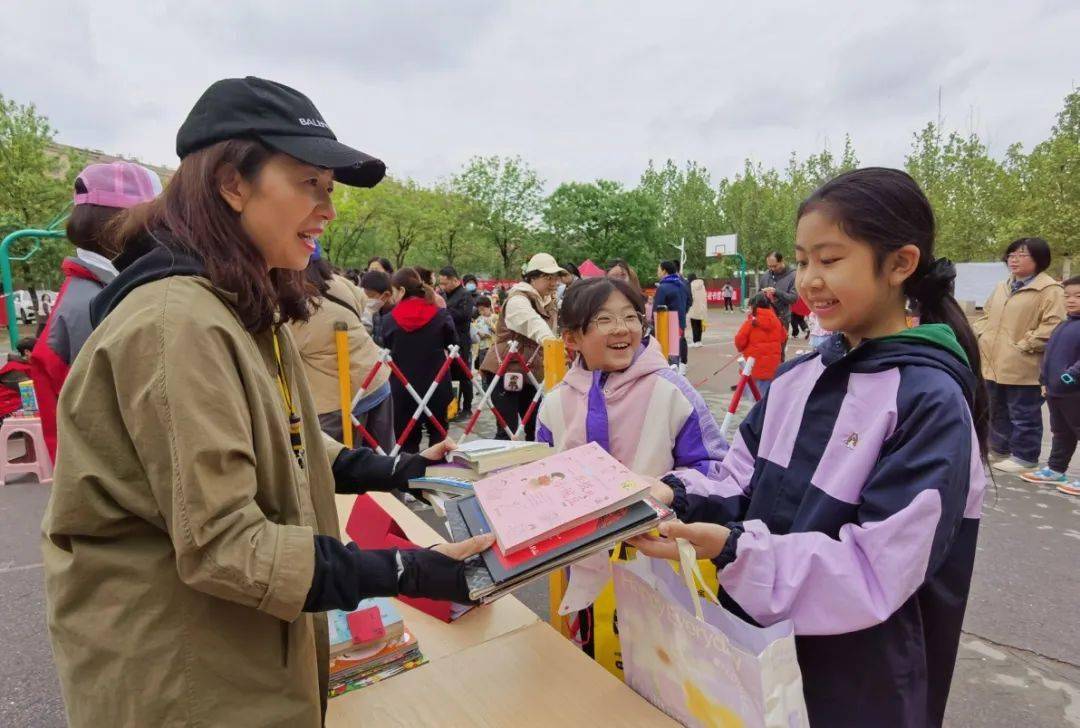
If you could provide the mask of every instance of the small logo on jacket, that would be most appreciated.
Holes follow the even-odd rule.
[[[852,450],[857,446],[858,442],[858,433],[852,432],[844,441],[844,446]]]
[[[322,128],[329,129],[328,125],[320,119],[308,118],[299,118],[298,121],[301,126],[313,126]]]

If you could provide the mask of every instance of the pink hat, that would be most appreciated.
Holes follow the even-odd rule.
[[[74,200],[75,205],[90,204],[116,208],[128,208],[151,200],[161,192],[162,188],[160,179],[156,173],[140,165],[124,161],[108,163],[90,164],[76,177]]]

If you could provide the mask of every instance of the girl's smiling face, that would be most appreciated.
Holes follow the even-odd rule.
[[[588,369],[609,372],[622,371],[629,367],[642,340],[642,323],[640,315],[631,302],[620,291],[613,291],[598,311],[590,320],[583,331],[570,331],[565,334],[569,344],[581,354]]]
[[[920,256],[918,246],[908,244],[886,255],[880,267],[876,265],[874,251],[870,244],[851,238],[823,212],[816,210],[804,215],[798,222],[796,234],[796,287],[800,296],[817,316],[823,328],[844,333],[850,346],[854,347],[864,339],[883,336],[901,331],[906,327],[903,283],[916,269]]]

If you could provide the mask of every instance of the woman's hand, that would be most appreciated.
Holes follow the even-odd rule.
[[[432,546],[430,549],[456,560],[461,561],[486,550],[495,543],[495,535],[490,533],[472,537],[464,541],[453,543],[445,543]]]
[[[720,555],[728,539],[730,531],[727,527],[716,524],[702,523],[685,524],[679,521],[663,522],[659,527],[660,537],[648,534],[629,539],[628,543],[647,555],[652,557],[673,560],[679,560],[678,548],[674,539],[678,538],[685,539],[694,546],[699,559],[713,559]]]
[[[432,446],[420,453],[422,457],[432,462],[438,462],[444,460],[447,454],[457,448],[456,444],[453,439],[449,438]]]

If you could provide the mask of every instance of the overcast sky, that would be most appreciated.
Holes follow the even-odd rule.
[[[165,3],[146,0],[31,0],[4,3],[0,33],[0,95],[35,104],[56,126],[59,141],[175,166],[174,133],[199,94],[212,80],[254,74],[292,85],[311,97],[340,140],[385,159],[391,174],[431,182],[451,173],[473,154],[520,154],[538,169],[552,189],[559,181],[610,178],[634,185],[649,159],[698,159],[718,178],[737,172],[746,157],[781,166],[793,150],[803,156],[828,145],[836,151],[850,132],[862,163],[901,165],[914,131],[938,116],[939,87],[946,127],[978,132],[998,155],[1014,140],[1029,146],[1046,137],[1066,94],[1080,81],[1080,2],[1073,0],[886,2],[863,0],[848,2],[569,2],[405,1],[189,0]]]

